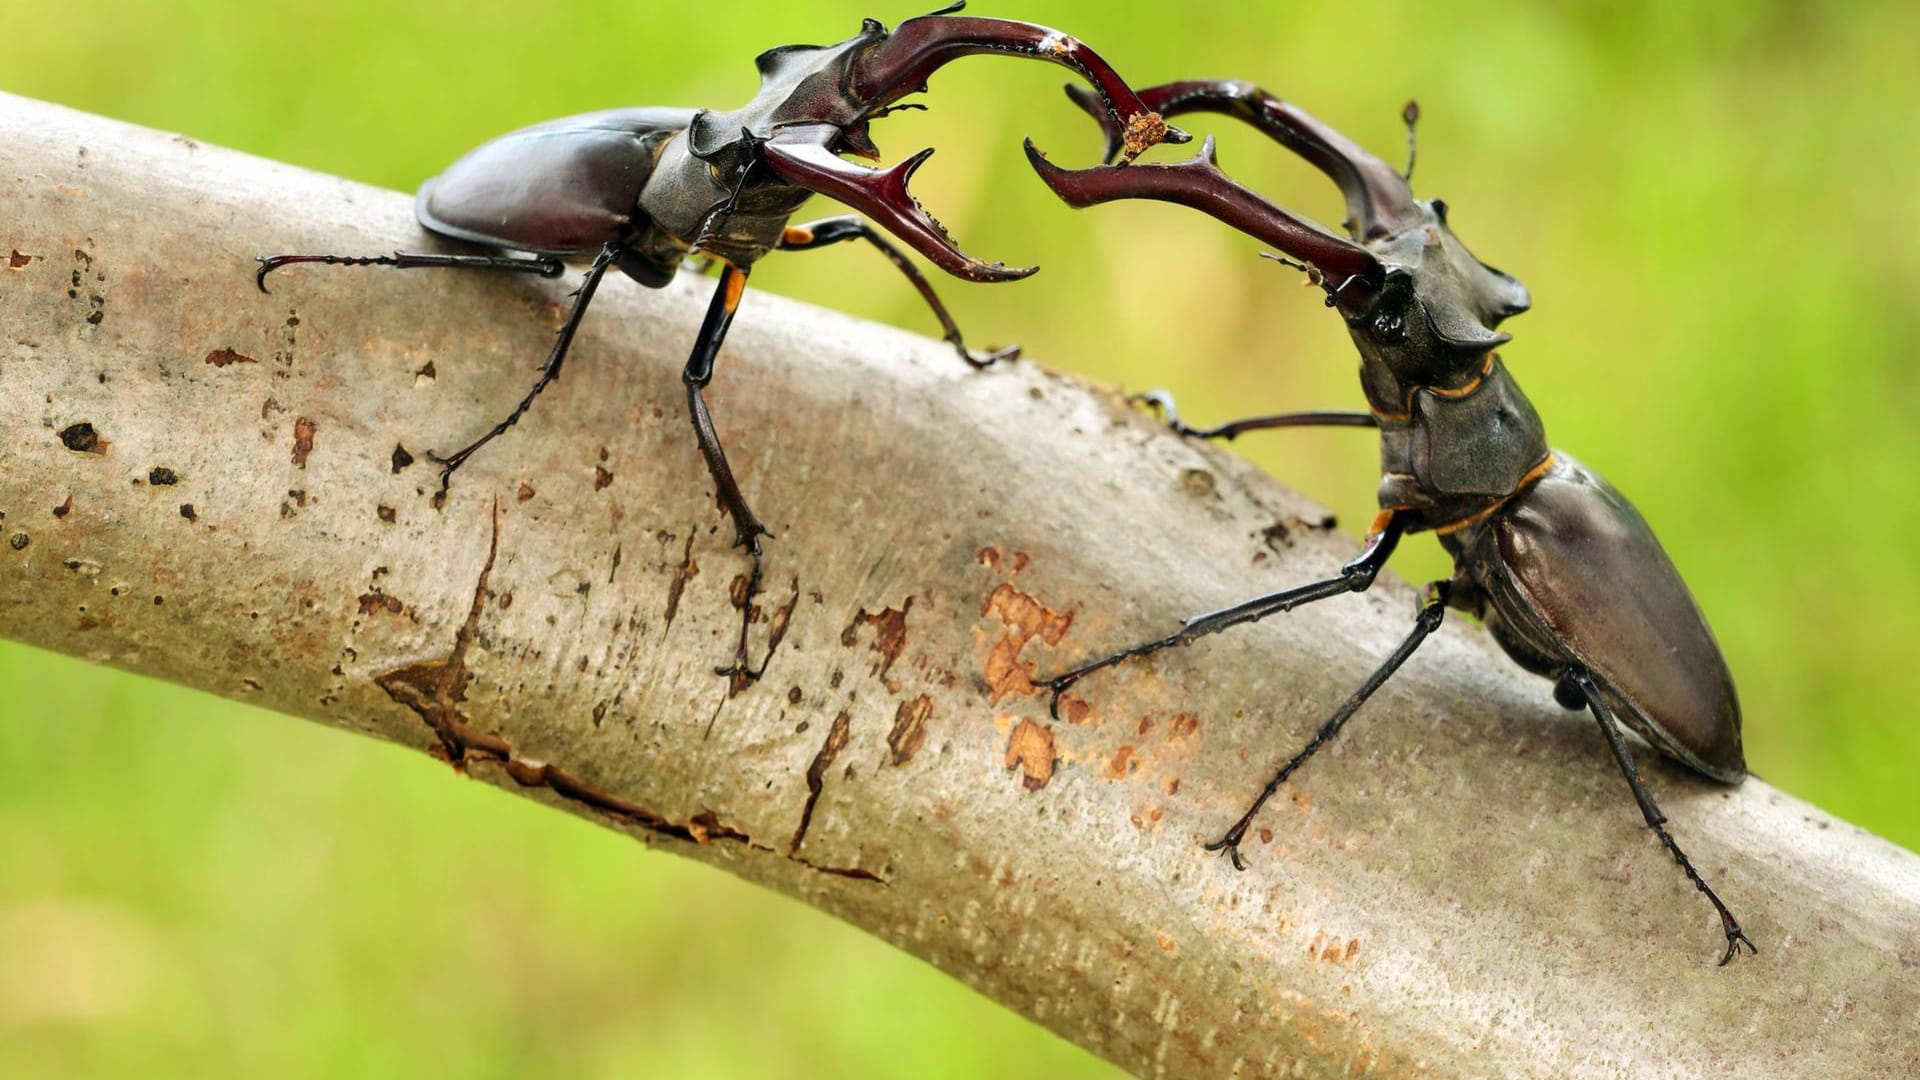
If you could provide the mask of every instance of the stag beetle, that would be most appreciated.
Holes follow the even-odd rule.
[[[1350,241],[1274,205],[1219,170],[1212,137],[1184,164],[1069,170],[1053,165],[1027,140],[1028,158],[1053,190],[1075,208],[1125,198],[1157,199],[1196,208],[1281,250],[1280,259],[1304,270],[1343,317],[1359,353],[1367,413],[1288,413],[1198,430],[1181,422],[1165,396],[1149,395],[1177,431],[1189,436],[1229,439],[1248,430],[1314,425],[1365,426],[1380,431],[1382,472],[1376,517],[1361,553],[1332,577],[1186,619],[1175,633],[1124,649],[1041,682],[1057,710],[1060,694],[1094,671],[1313,602],[1368,589],[1404,535],[1432,530],[1455,562],[1453,576],[1426,587],[1413,630],[1273,776],[1248,809],[1208,850],[1224,851],[1241,870],[1240,843],[1263,805],[1438,628],[1448,606],[1476,615],[1519,666],[1554,680],[1553,695],[1564,707],[1591,711],[1648,824],[1722,921],[1728,963],[1741,945],[1758,951],[1672,838],[1619,730],[1622,720],[1658,751],[1713,780],[1736,784],[1745,777],[1738,702],[1730,673],[1701,611],[1640,513],[1604,479],[1546,442],[1543,424],[1495,350],[1512,339],[1497,326],[1531,306],[1525,286],[1474,257],[1449,229],[1445,202],[1416,200],[1404,175],[1323,123],[1250,83],[1194,80],[1143,91],[1142,103],[1165,116],[1211,110],[1248,122],[1328,174],[1346,198]],[[1104,118],[1112,156],[1122,132]],[[1410,147],[1417,106],[1406,109]]]
[[[875,171],[844,161],[842,152],[878,159],[868,125],[891,112],[920,106],[895,103],[924,88],[932,72],[962,56],[999,52],[1071,67],[1093,83],[1088,95],[1121,137],[1126,160],[1161,141],[1187,141],[1153,114],[1096,52],[1068,35],[1037,25],[993,18],[951,17],[965,7],[963,0],[889,30],[872,18],[850,39],[831,46],[782,46],[756,58],[762,87],[750,103],[731,112],[661,107],[616,109],[546,122],[499,137],[470,152],[420,189],[415,205],[419,223],[435,234],[520,254],[277,255],[260,257],[257,282],[264,293],[267,273],[292,263],[468,268],[559,275],[566,259],[592,257],[538,381],[507,417],[467,447],[440,458],[442,495],[453,472],[483,446],[515,425],[558,374],[577,328],[609,266],[650,288],[665,287],[692,254],[702,253],[721,267],[719,282],[682,374],[695,435],[724,507],[752,561],[733,664],[720,670],[736,691],[760,676],[747,662],[747,627],[762,571],[761,537],[772,535],[748,507],[733,476],[703,397],[752,265],[771,250],[809,250],[859,238],[877,247],[920,292],[963,361],[978,368],[1018,355],[1013,347],[978,357],[972,353],[930,284],[898,248],[858,216],[836,217],[797,227],[787,221],[813,193],[824,194],[864,212],[943,270],[977,283],[1016,280],[1035,271],[969,258],[908,191],[908,180],[934,151],[926,148],[891,167]]]

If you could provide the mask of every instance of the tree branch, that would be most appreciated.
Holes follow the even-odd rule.
[[[688,429],[678,371],[705,299],[702,284],[602,290],[564,376],[514,432],[473,459],[438,510],[426,450],[458,446],[524,393],[562,315],[565,284],[452,273],[296,267],[254,291],[252,256],[276,252],[372,253],[424,244],[403,197],[20,99],[0,98],[8,178],[0,197],[0,634],[423,749],[463,763],[471,775],[789,893],[910,950],[1071,1039],[1142,1075],[1589,1074],[1891,1075],[1914,1070],[1920,987],[1920,860],[1755,781],[1725,790],[1654,760],[1648,770],[1678,835],[1763,951],[1721,970],[1718,925],[1642,824],[1592,725],[1554,709],[1546,683],[1518,671],[1475,629],[1451,621],[1259,821],[1245,874],[1200,850],[1411,624],[1414,597],[1397,581],[1086,680],[1054,722],[1028,680],[1216,605],[1327,573],[1353,552],[1315,507],[1226,454],[1172,437],[1107,394],[1023,362],[976,374],[937,343],[755,293],[732,335],[710,398],[748,496],[776,532],[754,650],[772,652],[766,679],[734,697],[712,668],[728,659],[742,572]]]

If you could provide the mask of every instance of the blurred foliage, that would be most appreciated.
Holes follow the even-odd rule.
[[[1211,75],[1258,79],[1397,161],[1400,103],[1416,95],[1424,107],[1417,191],[1449,197],[1455,226],[1480,255],[1527,281],[1537,301],[1505,355],[1562,446],[1608,475],[1652,520],[1714,623],[1742,688],[1749,760],[1758,775],[1901,844],[1920,846],[1913,780],[1920,742],[1907,699],[1920,613],[1915,466],[1920,463],[1920,139],[1914,111],[1920,8],[1910,3],[1421,4],[1214,6],[1038,0],[976,7],[1073,30],[1139,83]],[[0,646],[0,1066],[6,1076],[1110,1075],[1112,1070],[904,956],[814,912],[588,825],[450,778],[427,758],[12,646]],[[868,14],[895,23],[916,11],[826,0],[666,5],[633,2],[87,0],[6,6],[0,88],[409,191],[471,145],[528,121],[626,103],[735,104],[750,94],[760,48],[843,38]],[[940,286],[975,342],[1018,340],[1039,360],[1135,387],[1166,385],[1199,420],[1288,407],[1357,406],[1352,354],[1336,321],[1250,242],[1185,210],[1137,203],[1075,214],[1051,202],[1018,153],[1027,133],[1063,160],[1091,159],[1094,132],[1059,95],[1060,69],[983,58],[942,71],[924,112],[890,118],[876,133],[888,151],[941,147],[917,182],[922,197],[978,255],[1044,263],[1047,272],[1018,286]],[[849,248],[768,260],[754,284],[917,329],[931,328],[920,301],[868,250]],[[1359,525],[1371,516],[1375,450],[1364,434],[1278,433],[1239,448]],[[1332,187],[1249,131],[1195,117],[1191,128],[1220,131],[1226,167],[1280,201],[1331,222],[1342,216]],[[1445,571],[1438,547],[1421,542],[1395,565],[1416,582]]]

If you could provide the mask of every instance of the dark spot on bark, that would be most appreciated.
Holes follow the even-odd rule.
[[[13,249],[8,259],[8,269],[15,271],[20,271],[25,269],[35,257],[21,252],[17,249]]]
[[[605,489],[613,482],[613,474],[602,466],[595,465],[595,474],[594,487],[596,491]]]
[[[395,508],[383,505],[376,506],[376,514],[380,521],[389,524],[395,523],[397,519],[397,512]]]
[[[314,421],[306,417],[300,417],[295,420],[294,431],[294,439],[291,456],[291,462],[295,467],[304,469],[313,448],[317,426]]]
[[[84,453],[104,453],[104,444],[91,422],[79,422],[61,430],[57,435],[69,451]]]
[[[217,368],[223,368],[237,363],[244,364],[255,364],[259,362],[255,359],[228,346],[207,352],[204,362]]]
[[[63,503],[52,509],[52,515],[57,519],[64,519],[71,513],[73,505],[73,497],[70,493]]]
[[[305,508],[308,503],[308,497],[306,492],[302,489],[290,489],[287,493],[288,497],[300,508]]]
[[[1181,476],[1181,487],[1191,496],[1198,498],[1208,498],[1216,495],[1216,482],[1212,473],[1206,470],[1197,468],[1184,469]]]
[[[869,614],[862,608],[843,631],[840,639],[843,646],[852,647],[857,643],[859,628],[864,625],[874,629],[874,640],[869,647],[877,656],[872,673],[884,681],[890,669],[899,657],[905,644],[907,617],[913,602],[913,597],[908,596],[900,609],[887,608],[876,614]]]
[[[397,443],[391,455],[391,472],[396,475],[415,462],[415,458],[402,445]]]
[[[17,551],[23,550],[30,545],[30,538],[27,533],[17,531],[10,536],[8,542],[12,550]]]
[[[825,774],[849,740],[850,714],[842,710],[835,717],[826,738],[807,770],[806,781],[809,793],[803,808],[799,824],[789,843],[789,854],[796,852],[804,841],[818,800],[823,790]]]
[[[153,602],[154,606],[164,606],[164,597],[160,595],[155,595],[153,598]]]
[[[1282,551],[1290,545],[1290,529],[1282,522],[1276,521],[1263,530],[1261,536],[1266,546],[1271,550],[1277,553]]]
[[[832,674],[830,678],[830,688],[837,690],[842,684],[844,677],[844,672],[837,668]]]
[[[504,611],[508,610],[512,607],[514,600],[514,593],[510,590],[499,596],[497,602],[500,609]]]
[[[404,610],[404,603],[398,598],[375,590],[361,595],[358,599],[358,610],[361,615],[371,615],[383,611],[393,614],[401,614]]]
[[[178,476],[173,469],[162,466],[156,466],[149,471],[148,478],[148,484],[155,486],[171,486],[178,483]]]
[[[193,504],[189,503],[180,504],[179,511],[180,515],[189,522],[197,521],[197,514]]]
[[[897,766],[907,764],[924,744],[926,737],[926,723],[932,712],[931,698],[923,694],[909,701],[903,702],[899,706],[887,739],[890,750],[887,760],[889,764]]]
[[[429,380],[437,380],[437,372],[433,361],[428,361],[424,366],[415,373],[417,378],[423,378]]]
[[[800,687],[796,685],[790,688],[787,699],[791,705],[799,705],[803,699],[803,693]]]
[[[518,485],[516,496],[516,501],[523,504],[536,496],[537,492],[529,483],[523,482]]]

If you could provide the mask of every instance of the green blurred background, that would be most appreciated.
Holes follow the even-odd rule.
[[[1450,200],[1454,225],[1478,254],[1524,279],[1537,301],[1504,354],[1562,446],[1610,476],[1653,522],[1714,622],[1742,689],[1749,762],[1767,780],[1908,847],[1920,846],[1912,688],[1920,594],[1916,564],[1920,295],[1920,5],[1808,3],[1201,5],[999,0],[974,10],[1053,24],[1089,40],[1135,82],[1223,75],[1263,81],[1397,162],[1400,103],[1416,95],[1425,109],[1416,190]],[[7,1076],[1106,1076],[1113,1070],[910,959],[796,904],[452,776],[426,757],[13,646],[0,645],[0,1072]],[[157,0],[28,4],[0,12],[0,88],[406,191],[488,136],[554,115],[640,102],[734,106],[752,93],[754,53],[773,44],[840,40],[868,14],[896,24],[920,5],[755,0],[721,4]],[[1250,241],[1185,210],[1134,203],[1075,214],[1051,202],[1018,153],[1025,133],[1066,161],[1091,159],[1094,133],[1060,96],[1061,69],[983,58],[942,71],[925,112],[894,117],[875,132],[889,156],[938,144],[917,191],[973,253],[1046,267],[1018,286],[940,285],[974,342],[1017,340],[1042,362],[1135,387],[1167,385],[1198,420],[1273,408],[1359,406],[1352,355],[1337,321]],[[754,285],[918,329],[932,325],[917,299],[870,251],[842,248],[766,261]],[[1240,448],[1359,525],[1371,516],[1375,448],[1365,434],[1280,432]],[[1342,217],[1332,186],[1249,131],[1194,117],[1190,128],[1220,130],[1226,166],[1281,201],[1331,222]],[[1420,541],[1395,566],[1416,582],[1444,572],[1437,546]]]

